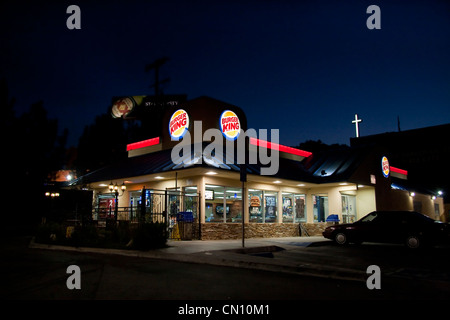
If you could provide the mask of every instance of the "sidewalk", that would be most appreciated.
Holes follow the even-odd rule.
[[[245,240],[245,248],[242,247],[242,240],[217,240],[205,241],[201,240],[185,241],[168,241],[168,247],[156,250],[142,251],[78,247],[74,247],[50,245],[36,243],[32,240],[30,244],[30,248],[71,251],[102,254],[117,254],[127,256],[175,261],[242,268],[255,269],[274,272],[280,272],[301,275],[350,280],[363,281],[365,274],[358,270],[328,265],[322,260],[320,256],[316,256],[306,262],[302,260],[300,255],[296,254],[310,245],[319,245],[331,241],[321,237],[290,237],[288,238],[254,238]]]

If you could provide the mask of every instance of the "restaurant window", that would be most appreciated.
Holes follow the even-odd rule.
[[[262,223],[263,221],[263,207],[262,203],[263,201],[263,191],[254,189],[250,189],[248,190],[249,212],[249,222],[252,223]]]
[[[282,222],[285,223],[292,223],[294,220],[294,199],[293,194],[289,193],[284,193],[283,191],[282,196],[282,211],[283,209],[282,216]]]
[[[242,222],[242,188],[225,187],[212,185],[205,185],[205,222],[226,222],[233,223]]]
[[[165,190],[167,190],[168,198],[168,204],[169,216],[175,216],[181,211],[183,211],[180,200],[181,200],[181,195],[180,188],[169,188]]]
[[[184,206],[184,211],[193,213],[193,218],[197,218],[198,202],[198,198],[197,187],[195,186],[187,186],[189,187],[184,187],[183,202]]]
[[[226,211],[229,211],[229,207],[224,206],[224,200],[225,188],[221,186],[209,185],[205,185],[205,222],[213,222],[217,223],[220,222],[224,222],[226,217]]]
[[[422,202],[418,200],[419,201],[413,201],[413,210],[417,212],[422,213]]]
[[[141,204],[142,192],[140,191],[130,191],[129,195],[130,203],[130,207],[131,207],[133,211],[137,211],[140,208]]]
[[[264,195],[265,208],[263,213],[264,217],[264,222],[268,223],[277,222],[277,204],[278,192],[266,191],[265,190]]]
[[[304,194],[295,194],[294,197],[294,221],[295,223],[302,222],[306,222],[306,195]]]
[[[283,214],[282,223],[291,223],[306,222],[306,213],[305,209],[306,197],[304,194],[297,194],[287,193],[283,192],[282,196],[283,206]]]
[[[313,208],[314,222],[325,222],[325,220],[329,213],[328,210],[328,197],[325,195],[312,195],[313,201]]]
[[[438,203],[435,203],[434,206],[435,216],[435,220],[440,220],[440,208]]]
[[[278,192],[268,191],[253,189],[248,189],[249,213],[249,223],[268,223],[277,222],[277,204]]]
[[[342,223],[352,223],[356,221],[356,196],[350,195],[343,195],[341,196],[342,204]]]
[[[115,198],[114,194],[108,194],[99,194],[97,197],[97,206],[96,215],[95,213],[94,219],[103,219],[110,218],[114,216],[115,208]]]
[[[242,222],[242,188],[237,188],[225,187],[225,200],[227,208],[226,217],[226,222]]]

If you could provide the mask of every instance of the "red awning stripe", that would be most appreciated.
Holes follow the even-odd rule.
[[[403,169],[401,169],[394,167],[390,166],[390,170],[393,172],[405,175],[408,175],[408,171]]]
[[[133,143],[127,145],[127,151],[138,149],[150,146],[156,145],[160,143],[160,138],[158,137],[154,137],[156,138],[153,138],[137,142]]]
[[[263,140],[250,137],[250,144],[267,148],[274,150],[279,150],[279,152],[283,152],[287,153],[304,157],[308,157],[312,155],[312,153],[310,152],[294,148],[270,142]]]

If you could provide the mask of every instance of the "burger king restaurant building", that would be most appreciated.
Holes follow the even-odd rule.
[[[417,188],[409,183],[407,168],[397,168],[394,163],[389,163],[389,154],[386,150],[365,146],[332,150],[315,154],[307,151],[285,146],[274,139],[276,132],[272,131],[270,141],[265,132],[248,129],[246,116],[241,108],[209,97],[201,97],[168,108],[162,119],[154,119],[163,123],[160,136],[132,143],[127,146],[128,156],[126,160],[87,174],[72,182],[72,187],[93,189],[94,204],[93,218],[99,222],[113,215],[118,220],[139,221],[139,208],[145,207],[146,213],[157,215],[171,227],[184,218],[179,212],[188,212],[194,227],[194,238],[205,239],[237,239],[242,237],[242,221],[246,237],[270,237],[320,235],[323,229],[336,218],[342,223],[352,222],[375,210],[417,210],[437,220],[444,220],[443,198],[426,190]],[[239,135],[247,135],[247,139],[239,140]],[[114,191],[115,185],[120,190]]]

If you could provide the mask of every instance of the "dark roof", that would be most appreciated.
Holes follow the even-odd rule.
[[[418,193],[431,195],[438,196],[438,191],[442,189],[438,186],[431,184],[424,184],[409,180],[406,180],[394,177],[391,177],[391,182],[392,182],[391,186],[393,189],[397,189],[405,191],[409,191]]]
[[[200,157],[191,150],[190,159],[180,164],[173,163],[171,157],[171,149],[167,149],[160,151],[130,158],[87,174],[71,182],[71,185],[84,185],[94,182],[121,179],[145,175],[177,170],[177,171],[196,167],[206,167],[239,172],[240,166],[236,160],[236,151],[234,154],[235,158],[233,164],[226,164],[226,153],[221,157],[213,155],[211,158],[202,157],[202,163],[199,163]],[[276,175],[272,176],[275,178],[317,183],[325,183],[343,181],[347,181],[367,154],[367,150],[363,148],[349,148],[341,150],[332,150],[315,154],[302,161],[293,160],[279,157],[279,169]],[[247,173],[250,174],[260,175],[261,168],[268,166],[259,163],[247,165]]]
[[[304,166],[314,178],[316,183],[323,183],[343,181],[347,181],[363,161],[370,153],[370,149],[364,147],[354,148],[347,147],[343,148],[332,149],[316,153],[304,161]]]

